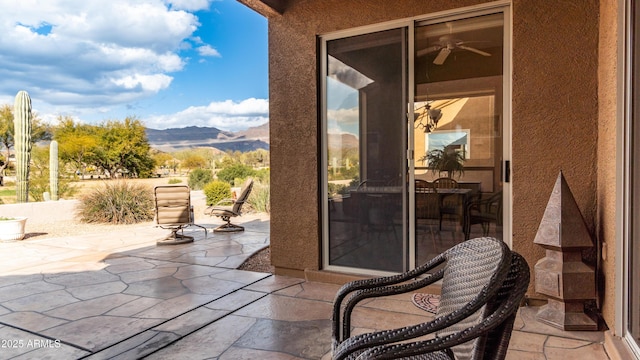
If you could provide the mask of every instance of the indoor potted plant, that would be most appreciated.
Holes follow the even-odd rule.
[[[0,241],[9,241],[22,240],[25,235],[25,226],[27,218],[25,217],[8,217],[0,216]]]
[[[436,172],[439,174],[443,172],[447,172],[447,177],[452,178],[457,172],[459,177],[464,171],[464,163],[465,159],[463,154],[455,149],[447,147],[440,149],[435,149],[428,152],[426,156],[420,160],[427,162],[427,167],[435,173]]]

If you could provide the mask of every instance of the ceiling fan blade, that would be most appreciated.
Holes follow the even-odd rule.
[[[462,49],[470,51],[476,53],[480,55],[487,56],[491,56],[491,54],[481,50],[463,45],[458,45],[459,48]]]
[[[416,54],[417,57],[421,57],[433,52],[438,51],[443,48],[441,45],[434,45],[417,51]]]
[[[443,47],[440,52],[435,58],[433,62],[434,64],[438,65],[442,65],[451,52],[451,50],[447,47]]]

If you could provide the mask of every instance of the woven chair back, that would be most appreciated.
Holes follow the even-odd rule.
[[[488,287],[491,282],[496,280],[496,275],[505,269],[504,264],[510,261],[511,253],[504,243],[492,238],[476,238],[457,245],[446,252],[447,261],[443,276],[440,303],[436,316],[445,316],[464,307],[479,294]],[[482,358],[486,337],[480,337],[472,341],[453,347],[457,360],[475,359]],[[472,315],[450,327],[439,332],[435,335],[441,337],[469,328],[483,320],[488,314],[486,304]]]

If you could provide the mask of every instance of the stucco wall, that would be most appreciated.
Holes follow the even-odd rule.
[[[615,261],[616,237],[620,234],[616,234],[616,182],[618,174],[616,172],[616,161],[613,161],[617,145],[616,125],[623,114],[618,114],[617,103],[622,96],[619,90],[618,65],[618,29],[617,25],[618,7],[618,0],[600,0],[599,62],[598,83],[598,112],[599,116],[598,137],[598,178],[598,227],[597,231],[600,242],[606,244],[603,248],[603,259],[601,265],[602,275],[600,285],[601,297],[601,308],[603,316],[610,329],[614,330],[615,318]]]
[[[289,1],[289,6],[283,15],[269,18],[270,147],[271,159],[271,257],[277,273],[302,276],[303,269],[320,269],[320,220],[318,180],[320,158],[319,152],[318,83],[317,36],[328,32],[360,26],[463,6],[482,3],[482,1],[456,1],[446,0],[425,2],[421,0],[394,2],[384,0],[326,1],[294,1]]]
[[[596,216],[598,113],[598,1],[548,1],[514,0],[512,4],[513,18],[513,98],[512,107],[513,248],[525,256],[532,267],[543,255],[543,249],[532,243],[559,170],[563,171],[591,231],[595,233]],[[327,32],[477,4],[484,1],[409,1],[364,0],[358,1],[291,1],[283,16],[269,18],[270,63],[270,131],[272,159],[271,199],[272,203],[271,230],[272,262],[280,273],[294,274],[303,269],[318,269],[320,262],[320,223],[318,196],[319,150],[316,36]]]
[[[591,233],[595,235],[596,211],[596,185],[597,113],[598,109],[597,86],[598,1],[513,1],[513,61],[512,128],[513,194],[513,248],[524,255],[532,267],[545,254],[533,241],[559,171],[563,172]]]

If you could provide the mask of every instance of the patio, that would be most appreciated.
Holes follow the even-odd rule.
[[[176,359],[330,359],[330,318],[333,297],[339,286],[268,274],[235,270],[246,258],[269,243],[269,218],[264,215],[246,214],[237,221],[246,227],[246,232],[233,234],[210,234],[205,239],[202,229],[185,230],[197,238],[193,244],[157,247],[155,242],[167,232],[147,225],[116,233],[0,243],[0,261],[2,268],[0,279],[0,357],[4,359],[112,359]],[[520,310],[507,359],[609,359],[604,349],[602,332],[564,332],[535,321],[536,307],[525,307]],[[409,296],[399,296],[390,299],[369,301],[356,311],[355,320],[356,332],[400,326],[407,323],[428,320],[432,315],[414,306]],[[215,219],[203,226],[214,227]]]

